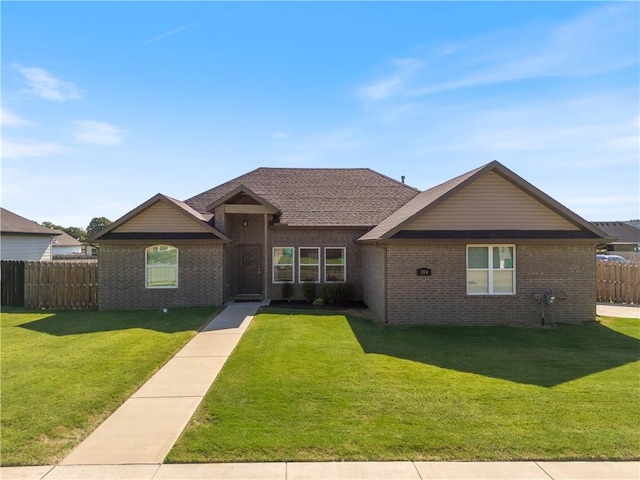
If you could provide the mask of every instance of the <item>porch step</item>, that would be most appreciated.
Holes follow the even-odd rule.
[[[232,302],[260,302],[264,301],[262,295],[243,294],[245,295],[237,295],[228,299]]]

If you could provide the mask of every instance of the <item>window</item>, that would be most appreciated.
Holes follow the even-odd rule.
[[[346,282],[346,249],[343,247],[327,247],[325,250],[325,282]]]
[[[504,295],[515,294],[515,245],[472,245],[467,247],[467,295]]]
[[[273,283],[277,283],[294,282],[294,247],[273,247]]]
[[[314,282],[316,283],[320,281],[320,249],[316,247],[299,247],[299,282]]]
[[[145,252],[146,274],[146,288],[178,288],[178,249],[174,247],[165,245],[158,245],[147,248]]]

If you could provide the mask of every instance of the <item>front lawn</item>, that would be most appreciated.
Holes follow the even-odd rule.
[[[601,319],[600,323],[542,328],[481,327],[382,327],[360,318],[295,311],[259,314],[228,361],[190,423],[166,460],[171,462],[409,460],[640,459],[640,321],[627,319]]]
[[[2,405],[0,431],[3,465],[26,465],[53,464],[60,460],[144,383],[147,379],[188,341],[216,310],[212,308],[171,310],[167,315],[157,311],[83,312],[77,311],[31,312],[13,309],[1,313],[1,397]]]

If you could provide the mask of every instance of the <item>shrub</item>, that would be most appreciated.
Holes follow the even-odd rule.
[[[324,301],[322,298],[318,298],[314,300],[312,304],[315,307],[323,307],[324,305]]]
[[[286,300],[290,300],[290,299],[293,295],[293,286],[291,283],[287,282],[282,284],[282,297]]]
[[[348,283],[333,283],[324,285],[324,294],[323,296],[326,303],[331,306],[340,306],[344,307],[349,306],[352,299],[352,285]]]
[[[303,285],[303,294],[305,299],[310,303],[311,303],[317,298],[316,295],[316,284],[312,282],[305,282]]]

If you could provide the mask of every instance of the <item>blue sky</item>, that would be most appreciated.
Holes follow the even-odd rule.
[[[635,2],[253,2],[5,2],[1,3],[2,25],[2,206],[29,219],[85,228],[95,215],[115,220],[159,192],[182,200],[260,166],[281,167],[368,167],[423,190],[496,159],[587,220],[626,220],[639,217],[640,160],[639,4]]]

